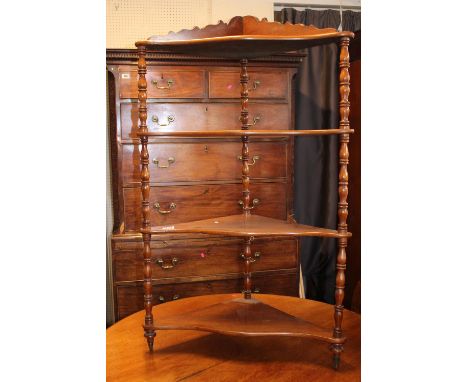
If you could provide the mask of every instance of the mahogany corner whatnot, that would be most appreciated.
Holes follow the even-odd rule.
[[[184,30],[164,36],[153,36],[146,40],[136,42],[138,53],[138,112],[139,124],[138,133],[141,143],[142,228],[144,265],[144,302],[145,310],[144,333],[151,352],[153,347],[156,331],[165,329],[196,330],[233,335],[252,336],[289,336],[310,337],[330,344],[333,355],[333,367],[338,369],[345,339],[342,329],[347,240],[351,235],[347,230],[348,205],[347,200],[348,190],[349,134],[353,132],[349,122],[350,65],[348,48],[353,32],[339,32],[331,28],[321,29],[300,24],[283,24],[261,20],[251,16],[235,17],[227,24],[223,22],[200,29]],[[241,152],[242,170],[242,199],[238,202],[242,207],[242,214],[164,226],[151,227],[149,198],[150,184],[148,141],[149,136],[208,137],[240,137],[242,146]],[[249,136],[308,136],[338,134],[340,141],[339,155],[338,218],[338,228],[334,230],[297,224],[291,220],[285,221],[256,215],[252,211],[259,201],[250,197],[249,157]],[[324,130],[250,130],[254,123],[249,122],[248,100],[249,96],[247,59],[336,42],[340,46],[339,67],[339,107],[340,119],[339,126]],[[167,131],[149,132],[147,125],[147,102],[146,57],[147,51],[159,49],[175,53],[191,54],[203,57],[228,57],[240,60],[240,119],[241,125],[239,130],[192,131]],[[243,297],[232,299],[229,295],[225,301],[200,309],[195,308],[190,315],[166,317],[163,322],[154,321],[152,311],[153,304],[150,236],[168,233],[199,233],[241,237],[244,241],[243,257],[244,263],[244,280]],[[252,266],[256,260],[251,251],[251,245],[255,238],[264,236],[305,236],[332,237],[338,240],[337,268],[334,313],[334,328],[329,334],[305,321],[285,313],[259,300],[252,298]]]

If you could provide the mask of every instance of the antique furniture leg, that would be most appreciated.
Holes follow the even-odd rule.
[[[338,232],[346,235],[347,231],[348,202],[347,204],[348,188],[348,175],[347,166],[349,162],[349,154],[348,150],[349,134],[340,134],[339,162],[340,166],[339,175],[339,183],[338,190],[339,194],[338,213]],[[340,100],[339,104],[340,116],[340,129],[349,129],[350,125],[348,117],[350,103],[348,99],[350,91],[349,58],[348,48],[350,39],[349,37],[344,37],[340,39],[339,78],[339,86]],[[335,312],[334,317],[335,325],[333,333],[333,338],[341,338],[343,334],[342,331],[343,305],[345,281],[346,255],[347,237],[342,237],[338,239],[338,250],[336,267]],[[341,351],[343,351],[343,344],[332,344],[333,358],[333,368],[339,369]]]
[[[143,236],[144,278],[144,303],[145,311],[144,334],[147,340],[149,350],[153,352],[153,346],[155,334],[155,330],[153,325],[152,304],[152,283],[151,252],[150,248],[151,234],[144,232]],[[145,231],[150,228],[150,224],[149,213],[150,213],[149,200],[150,185],[149,184],[149,156],[147,148],[148,136],[143,135],[140,137],[141,143],[141,179],[142,201],[142,227]],[[148,131],[146,123],[147,119],[147,106],[146,101],[147,97],[146,66],[146,48],[141,46],[138,49],[138,72],[139,76],[138,83],[139,113],[139,131],[145,133]]]

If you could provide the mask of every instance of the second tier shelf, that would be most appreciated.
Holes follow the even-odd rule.
[[[285,221],[252,214],[241,214],[222,217],[169,225],[152,227],[148,230],[142,229],[141,232],[154,234],[165,233],[203,233],[217,235],[253,237],[264,236],[309,236],[339,238],[352,236],[350,232],[343,234],[335,230],[305,225]]]
[[[227,137],[250,136],[268,137],[281,136],[299,136],[322,135],[326,135],[349,134],[355,131],[352,129],[328,129],[306,130],[248,130],[234,129],[232,130],[221,130],[205,131],[197,130],[189,131],[191,130],[181,131],[157,131],[137,132],[137,136],[151,136],[184,137]]]

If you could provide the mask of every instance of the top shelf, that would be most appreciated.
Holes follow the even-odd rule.
[[[136,47],[145,46],[148,50],[163,49],[172,53],[192,54],[203,57],[220,57],[241,59],[246,58],[262,57],[284,52],[288,52],[330,43],[337,42],[342,38],[351,38],[355,35],[349,31],[340,32],[332,28],[319,28],[297,24],[269,22],[265,19],[260,20],[252,16],[236,17],[230,20],[228,24],[221,21],[216,25],[209,25],[201,29],[197,27],[191,30],[182,30],[176,33],[172,32],[164,36],[153,36],[146,40],[136,42]]]

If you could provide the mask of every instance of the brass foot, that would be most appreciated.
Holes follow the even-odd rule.
[[[153,352],[154,338],[154,334],[153,336],[149,336],[147,337],[147,341],[148,347],[150,352]]]
[[[333,353],[333,368],[336,370],[338,370],[340,365],[340,354],[335,353],[334,355]]]

